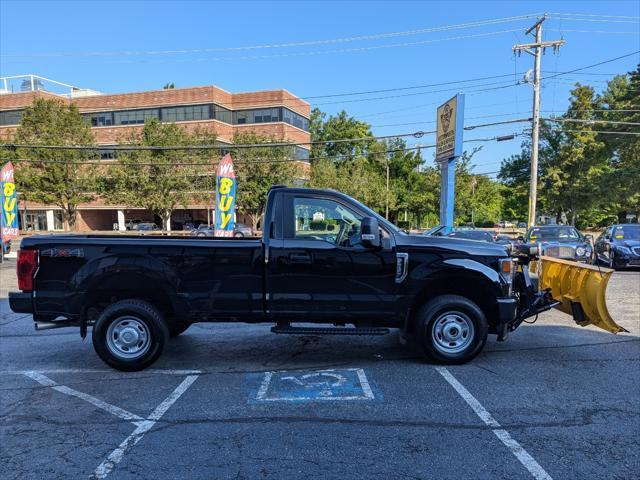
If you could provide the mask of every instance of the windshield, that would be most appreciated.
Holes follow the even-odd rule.
[[[578,240],[581,238],[581,234],[573,227],[565,226],[558,226],[556,227],[534,227],[528,232],[527,241],[533,242],[555,240]]]
[[[613,238],[616,240],[640,240],[640,225],[626,225],[615,227],[613,233]]]

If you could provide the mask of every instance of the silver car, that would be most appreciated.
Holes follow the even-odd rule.
[[[581,262],[590,262],[593,254],[593,249],[590,235],[585,236],[572,226],[554,225],[547,226],[535,226],[529,229],[523,240],[527,243],[542,244],[542,255]]]

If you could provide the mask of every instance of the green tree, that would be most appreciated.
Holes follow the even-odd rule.
[[[180,206],[186,208],[189,202],[201,197],[203,189],[213,189],[205,181],[210,178],[213,161],[209,150],[149,150],[143,149],[119,154],[118,164],[109,169],[109,174],[104,180],[102,190],[104,197],[113,202],[148,209],[161,218],[164,231],[171,229],[170,220],[172,212]],[[216,137],[209,133],[200,131],[190,134],[177,124],[169,123],[161,123],[156,119],[147,120],[141,133],[132,133],[126,143],[136,146],[190,146],[214,143]]]
[[[265,211],[267,191],[275,184],[285,184],[290,185],[304,176],[303,165],[295,160],[293,147],[284,147],[234,148],[230,147],[230,151],[234,162],[234,169],[238,179],[236,204],[238,211],[249,216],[254,230],[258,228],[258,224]],[[254,144],[280,142],[280,140],[274,137],[264,136],[251,132],[235,134],[234,139],[234,144]]]
[[[601,139],[604,143],[608,159],[606,171],[603,177],[603,191],[607,193],[602,198],[606,200],[601,207],[611,215],[617,215],[622,221],[627,214],[635,214],[636,218],[640,218],[640,136],[632,134],[639,131],[637,126],[627,123],[640,123],[640,112],[637,107],[640,103],[640,65],[635,71],[614,77],[608,84],[606,89],[601,96],[602,106],[604,110],[600,118],[604,120],[616,122],[624,122],[628,124],[604,123],[600,124],[599,131],[617,132],[617,134],[601,134]]]
[[[326,114],[315,107],[311,113],[310,130],[312,141],[330,142],[329,143],[312,146],[311,154],[313,158],[338,155],[353,158],[356,156],[365,154],[370,144],[374,142],[373,137],[370,141],[341,142],[331,143],[332,141],[348,139],[372,137],[371,129],[370,125],[353,117],[348,115],[344,110],[335,116],[330,116],[326,119]]]
[[[15,151],[16,158],[28,159],[28,162],[17,164],[16,169],[16,179],[19,190],[28,199],[39,203],[56,205],[62,210],[64,230],[75,229],[78,205],[96,199],[96,165],[89,160],[96,158],[96,151],[52,149],[20,148]],[[57,100],[36,98],[31,106],[25,109],[22,120],[13,137],[15,144],[42,145],[94,145],[94,138],[89,126],[83,119],[75,105],[70,105]]]
[[[577,84],[571,92],[570,106],[563,117],[567,121],[558,126],[560,147],[552,156],[548,155],[542,161],[545,174],[542,183],[542,194],[547,208],[556,212],[559,221],[563,221],[565,217],[570,224],[575,225],[581,214],[587,215],[597,205],[600,192],[598,188],[602,176],[606,169],[606,152],[595,125],[584,121],[593,120],[601,105],[592,87]],[[573,123],[569,120],[579,120]]]
[[[163,87],[163,89],[167,90],[170,89],[174,89],[175,87],[174,81],[170,83],[166,83]]]

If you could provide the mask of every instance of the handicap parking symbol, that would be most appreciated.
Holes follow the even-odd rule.
[[[265,372],[255,393],[250,400],[254,402],[268,402],[283,401],[296,402],[325,401],[372,400],[377,399],[363,369],[354,368],[352,369],[333,369],[302,372]]]

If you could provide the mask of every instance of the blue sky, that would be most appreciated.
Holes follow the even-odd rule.
[[[330,114],[342,109],[372,124],[375,134],[384,135],[434,129],[435,107],[459,91],[467,92],[466,125],[528,116],[531,108],[531,85],[477,92],[470,91],[515,83],[533,64],[531,56],[514,57],[511,46],[528,40],[523,32],[535,19],[501,20],[510,17],[547,12],[552,15],[545,23],[545,39],[565,38],[566,44],[557,56],[549,51],[543,58],[543,72],[565,71],[640,50],[639,1],[607,1],[531,2],[527,1],[409,2],[190,2],[186,1],[98,2],[33,2],[0,0],[0,75],[32,73],[82,87],[113,93],[161,88],[167,81],[182,87],[213,84],[234,92],[283,88],[303,97],[436,84],[445,85],[377,94],[309,99]],[[577,80],[601,89],[611,74],[631,71],[640,59],[638,55],[543,83],[542,110],[564,110],[571,85]],[[520,150],[520,139],[508,142],[487,142],[475,160],[477,173],[497,171],[502,158]],[[525,124],[513,124],[464,132],[467,139],[521,132]],[[417,33],[406,32],[489,20],[496,21],[490,24]],[[333,42],[312,42],[393,33],[404,33],[385,37]],[[449,82],[496,75],[506,77],[454,84]],[[433,144],[432,135],[408,143]],[[299,46],[277,47],[272,45],[308,42]],[[270,48],[239,49],[235,47],[266,46]]]

